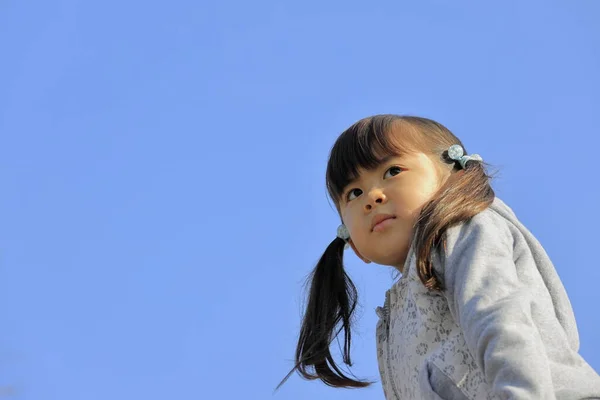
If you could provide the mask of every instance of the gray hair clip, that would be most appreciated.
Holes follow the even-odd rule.
[[[463,169],[465,168],[468,161],[475,161],[484,162],[481,156],[477,154],[468,155],[464,155],[464,150],[461,145],[456,144],[451,146],[448,150],[448,157],[453,160],[458,162]]]
[[[344,224],[342,224],[338,226],[337,231],[337,237],[343,239],[346,243],[344,248],[347,249],[349,246],[348,240],[350,239],[350,234],[347,228]]]

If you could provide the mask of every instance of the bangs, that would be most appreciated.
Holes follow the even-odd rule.
[[[394,115],[382,115],[363,119],[355,124],[342,133],[334,145],[331,151],[326,174],[326,183],[329,194],[336,204],[348,184],[359,177],[359,169],[370,170],[378,167],[384,158],[391,156],[397,156],[408,152],[413,149],[405,147],[407,140],[398,140],[399,133],[402,123],[402,118]]]

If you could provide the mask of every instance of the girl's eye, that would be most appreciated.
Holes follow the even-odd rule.
[[[352,199],[356,198],[362,194],[362,190],[358,189],[353,189],[349,191],[347,195],[347,201],[354,200]]]
[[[387,178],[391,176],[395,176],[402,172],[402,168],[396,166],[392,166],[394,167],[389,168],[384,175],[384,178]]]

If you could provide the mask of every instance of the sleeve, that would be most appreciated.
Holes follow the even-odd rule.
[[[498,397],[504,399],[555,399],[549,363],[543,342],[531,314],[533,298],[529,290],[519,279],[513,257],[513,237],[505,220],[490,210],[486,210],[465,223],[448,230],[443,262],[443,277],[445,285],[445,293],[451,313],[460,326],[471,354],[483,372],[486,381]]]

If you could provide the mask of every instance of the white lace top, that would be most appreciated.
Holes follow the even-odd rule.
[[[449,313],[447,302],[442,295],[429,293],[417,276],[414,256],[408,271],[386,294],[385,306],[377,309],[380,319],[377,326],[378,362],[386,399],[411,399],[436,398],[431,396],[435,394],[431,386],[431,378],[432,372],[439,385],[443,385],[444,377],[439,374],[445,374],[465,395],[457,399],[495,399],[471,355],[466,344],[460,328]]]

